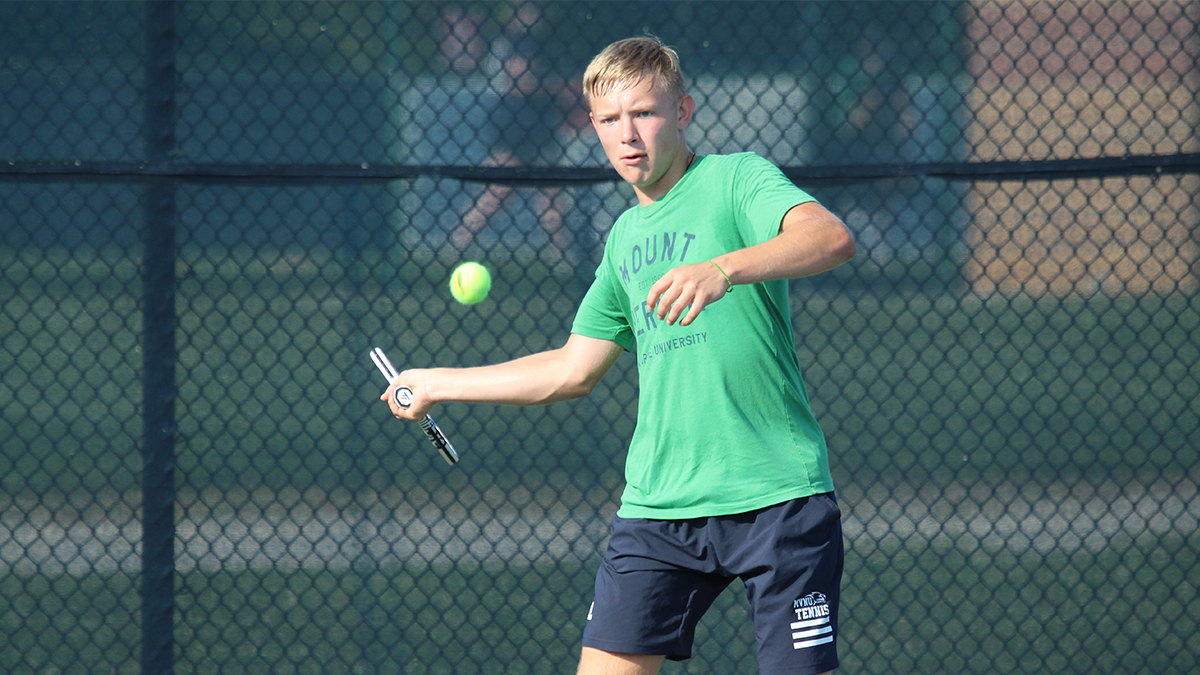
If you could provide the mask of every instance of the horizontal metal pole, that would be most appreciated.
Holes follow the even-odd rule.
[[[255,181],[292,183],[303,182],[385,181],[429,177],[448,178],[472,182],[543,185],[550,184],[561,185],[620,181],[615,171],[606,167],[488,167],[442,165],[348,164],[255,164],[183,163],[161,164],[122,162],[10,162],[0,162],[0,180],[80,179],[89,181],[158,179],[169,178],[186,181],[240,182]],[[850,182],[917,177],[929,177],[950,180],[992,180],[1100,177],[1112,175],[1150,175],[1200,172],[1200,153],[1053,160],[858,164],[780,167],[786,176],[797,182]]]

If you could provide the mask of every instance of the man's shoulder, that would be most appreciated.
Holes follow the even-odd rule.
[[[703,163],[702,182],[707,185],[701,189],[712,189],[713,185],[740,184],[747,181],[754,183],[762,176],[778,171],[777,167],[761,156],[753,152],[707,155],[703,157]]]
[[[782,176],[779,168],[768,160],[753,152],[736,153],[704,156],[702,164],[703,168],[699,189],[708,191],[726,189],[737,191],[745,189],[754,189],[766,182]]]
[[[770,164],[770,162],[755,152],[747,151],[747,152],[707,155],[704,158],[706,162],[711,162],[715,165],[723,167],[734,167],[746,164]]]
[[[713,163],[708,174],[714,183],[731,185],[735,191],[751,190],[756,191],[766,187],[778,188],[790,190],[799,188],[789,179],[781,168],[769,160],[754,152],[744,152],[733,154],[712,156]]]

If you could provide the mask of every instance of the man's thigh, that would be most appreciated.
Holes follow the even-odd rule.
[[[745,582],[757,639],[759,671],[765,675],[797,675],[827,671],[838,666],[836,646],[840,584],[844,562],[844,553],[839,511],[832,493],[793,501],[763,511],[755,524],[756,535],[750,538],[756,545],[747,549],[741,578]]]
[[[577,675],[656,675],[664,659],[662,655],[649,655],[618,653],[610,652],[584,647],[581,654]]]
[[[768,675],[819,673],[837,667],[836,636],[838,599],[843,556],[840,514],[833,494],[797,499],[746,514],[682,521],[652,521],[615,518],[609,548],[597,574],[595,599],[583,637],[583,646],[600,652],[660,656],[679,661],[690,657],[697,622],[727,585],[738,576],[746,583],[757,638],[759,670]]]
[[[696,533],[690,522],[614,518],[614,527],[605,556],[597,572],[594,601],[589,613],[583,637],[583,646],[610,653],[661,655],[673,660],[690,658],[697,623],[718,596],[735,577],[715,569],[713,556],[704,554],[708,543]]]

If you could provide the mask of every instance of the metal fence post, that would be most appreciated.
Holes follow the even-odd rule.
[[[143,556],[142,579],[142,669],[143,675],[171,675],[174,671],[173,653],[175,502],[175,380],[175,180],[165,177],[150,179],[144,192],[143,329]],[[168,164],[174,144],[175,104],[175,1],[161,0],[148,3],[146,20],[147,44],[144,93],[146,158],[151,166]]]

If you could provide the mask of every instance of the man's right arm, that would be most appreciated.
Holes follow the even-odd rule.
[[[538,405],[585,396],[590,392],[624,350],[615,342],[572,334],[562,348],[533,354],[500,364],[468,368],[441,368],[405,370],[394,380],[382,396],[397,417],[416,420],[423,418],[436,403],[452,401],[518,405]],[[412,403],[408,409],[399,409],[393,398],[393,390],[406,385],[413,393]]]

